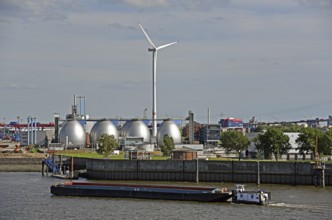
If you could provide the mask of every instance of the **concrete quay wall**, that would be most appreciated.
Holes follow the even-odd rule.
[[[244,183],[258,183],[300,185],[320,185],[322,178],[322,171],[314,169],[314,164],[306,162],[268,162],[246,161],[212,161],[198,160],[198,169],[199,181],[204,182],[221,182]],[[196,181],[197,169],[197,161],[175,160],[167,160],[163,161],[151,160],[118,160],[96,159],[86,159],[87,176],[91,179],[118,180],[137,180],[160,181]],[[332,185],[332,164],[326,164],[325,175],[325,185]]]
[[[0,158],[0,172],[37,172],[41,171],[41,168],[42,158]]]

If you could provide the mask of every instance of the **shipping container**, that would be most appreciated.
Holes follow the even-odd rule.
[[[227,118],[225,119],[220,119],[219,124],[222,126],[220,127],[226,128],[230,128],[228,127],[234,128],[232,127],[237,128],[242,128],[243,126],[243,120],[240,118]]]

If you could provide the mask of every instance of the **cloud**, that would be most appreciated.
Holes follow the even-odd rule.
[[[179,40],[179,44],[160,53],[158,64],[158,77],[159,113],[165,112],[177,115],[184,113],[190,108],[199,115],[206,111],[206,105],[215,111],[229,112],[229,116],[247,113],[254,115],[294,108],[312,100],[327,99],[326,89],[331,80],[331,38],[330,21],[318,7],[330,7],[327,0],[314,6],[315,1],[293,0],[272,1],[268,0],[214,0],[164,0],[160,1],[126,0],[102,0],[98,1],[82,0],[25,0],[0,0],[0,23],[4,28],[0,35],[1,50],[0,55],[0,66],[1,72],[0,91],[7,104],[1,114],[9,116],[23,113],[13,113],[13,109],[27,110],[21,107],[27,97],[38,97],[35,103],[29,103],[32,112],[48,119],[52,111],[67,113],[72,94],[86,95],[91,103],[91,114],[107,115],[111,114],[130,115],[151,105],[151,53],[147,52],[148,43],[136,23],[141,21],[157,45]],[[45,95],[57,100],[53,106],[46,104],[49,100]],[[326,114],[330,108],[323,106],[321,114]],[[60,29],[56,25],[70,23]],[[200,88],[204,93],[198,93],[196,88]],[[31,21],[27,26],[24,19]],[[217,101],[214,94],[219,94]],[[57,22],[41,22],[54,20]],[[185,87],[189,83],[193,86]]]
[[[224,7],[226,5],[230,3],[230,0],[200,0],[190,1],[182,0],[176,1],[178,0],[172,0],[172,5],[177,5],[189,11],[194,11],[199,10],[197,11],[203,10],[201,11],[206,11],[210,10],[214,8]]]
[[[129,12],[133,10],[141,9],[148,10],[153,10],[157,9],[162,10],[175,10],[180,9],[188,11],[209,11],[217,8],[232,7],[236,7],[244,9],[269,9],[270,12],[280,9],[293,8],[300,4],[305,6],[326,9],[332,9],[332,0],[299,0],[281,1],[259,0],[190,0],[192,1],[184,0],[101,0],[97,1],[79,0],[0,0],[0,14],[2,17],[6,16],[19,18],[24,20],[28,20],[34,18],[40,18],[44,21],[59,20],[67,20],[70,12],[75,11],[125,11]]]
[[[167,6],[169,5],[169,1],[167,0],[123,0],[123,1],[125,4],[137,6],[142,7],[148,7],[163,6]]]
[[[206,19],[206,23],[207,22],[211,24],[214,24],[222,22],[227,22],[228,20],[221,16],[216,16]]]
[[[38,89],[38,87],[34,85],[20,85],[12,83],[10,84],[4,85],[0,85],[0,90],[23,90],[30,89],[28,90],[33,89]]]
[[[101,5],[102,4],[110,4],[120,6],[120,5],[129,7],[149,9],[149,8],[170,9],[181,8],[190,11],[203,11],[210,10],[216,7],[222,7],[228,4],[231,0],[190,0],[192,1],[184,0],[114,0],[110,1],[106,0],[100,0]]]
[[[302,5],[310,7],[325,9],[332,9],[332,0],[297,0],[297,2],[298,2]]]
[[[127,81],[111,82],[106,85],[105,84],[100,86],[100,88],[110,90],[132,90],[141,89],[145,89],[149,87],[150,83],[146,81],[141,81],[125,80]]]
[[[126,29],[133,30],[137,30],[139,29],[132,26],[126,26],[119,23],[110,23],[109,22],[108,27],[118,29]]]
[[[0,0],[0,14],[3,16],[13,17],[20,18],[24,20],[34,18],[41,18],[46,21],[53,20],[62,20],[67,19],[67,11],[75,11],[83,9],[80,2],[76,0],[67,1],[61,0],[23,0],[25,1],[17,0]]]
[[[10,23],[10,21],[5,19],[0,19],[0,23]]]

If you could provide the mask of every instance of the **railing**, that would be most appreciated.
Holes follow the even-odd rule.
[[[46,158],[48,159],[44,159],[43,161],[47,166],[53,173],[60,173],[61,171],[60,166],[50,158]]]

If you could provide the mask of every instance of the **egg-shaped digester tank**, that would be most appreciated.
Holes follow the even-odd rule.
[[[131,123],[131,120],[127,121],[122,126],[120,130],[119,135],[121,137],[125,137],[125,133],[128,128],[128,127]]]
[[[143,121],[136,119],[132,119],[134,120],[127,121],[123,127],[122,126],[121,135],[123,137],[143,137],[143,141],[146,142],[150,142],[150,132],[148,128]]]
[[[165,135],[169,135],[168,136],[173,138],[174,144],[180,144],[181,142],[181,133],[179,128],[176,124],[175,122],[170,119],[168,119],[164,121],[163,122],[159,127],[157,134],[157,141],[158,145],[162,145],[164,144],[164,140],[163,140]]]
[[[84,147],[85,145],[86,138],[86,134],[84,129],[80,122],[79,122],[76,120],[69,120],[65,122],[64,123],[61,128],[59,135],[60,141],[60,143],[65,145],[66,143],[66,137],[68,137],[68,141],[69,145]]]
[[[118,139],[119,133],[116,127],[111,121],[107,120],[101,120],[97,122],[96,122],[92,128],[90,133],[91,141],[92,145],[95,146],[99,137],[104,134],[111,135],[113,135],[117,141]]]

